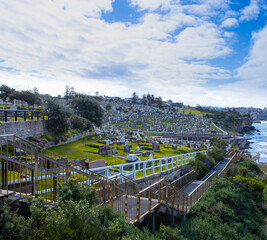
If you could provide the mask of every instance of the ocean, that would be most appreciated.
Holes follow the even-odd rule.
[[[262,154],[259,161],[262,162],[266,162],[267,164],[267,121],[263,121],[260,123],[254,123],[253,126],[261,132],[254,131],[253,135],[246,135],[246,136],[251,138],[251,140],[249,140],[251,149],[247,149],[252,153],[252,156],[256,155],[258,153]]]

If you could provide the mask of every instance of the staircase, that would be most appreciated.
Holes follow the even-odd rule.
[[[4,198],[12,196],[21,199],[27,196],[32,196],[37,197],[41,196],[45,198],[48,204],[54,204],[57,200],[57,187],[59,183],[64,183],[68,178],[76,179],[79,183],[94,186],[97,194],[97,205],[109,204],[109,206],[121,212],[124,212],[127,220],[134,223],[140,222],[150,213],[157,209],[166,209],[171,210],[172,214],[179,213],[186,214],[195,203],[197,202],[212,183],[213,178],[227,171],[230,164],[240,157],[236,153],[230,158],[224,160],[217,165],[213,171],[200,181],[196,181],[196,172],[192,171],[171,182],[162,179],[149,186],[140,185],[133,180],[123,175],[117,178],[112,180],[96,173],[83,166],[77,161],[70,161],[44,149],[36,144],[30,142],[13,135],[0,136],[0,152],[1,168],[0,175],[1,189],[0,198]]]

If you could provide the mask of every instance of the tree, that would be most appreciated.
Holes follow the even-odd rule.
[[[153,94],[151,96],[151,104],[154,104],[155,102],[155,98]]]
[[[0,98],[4,100],[6,100],[7,96],[8,97],[12,100],[13,100],[12,97],[12,96],[16,91],[15,89],[11,88],[6,85],[2,84],[0,87]]]
[[[142,104],[145,105],[147,104],[147,99],[146,94],[143,94],[142,100]]]
[[[227,140],[217,137],[213,137],[208,141],[210,141],[210,145],[213,147],[216,147],[223,150],[225,153],[226,149],[226,148],[229,144]]]
[[[78,115],[73,114],[71,118],[70,117],[71,127],[72,129],[76,129],[82,131],[86,131],[91,129],[91,125],[90,121],[82,117],[81,117]]]
[[[132,103],[135,103],[133,104],[137,103],[138,97],[137,93],[135,91],[132,95]]]
[[[37,104],[37,105],[41,105],[42,102],[40,96],[39,98],[39,94],[35,94],[30,91],[26,90],[28,91],[24,91],[18,92],[16,99],[19,100],[25,101],[26,102],[30,105]]]
[[[64,97],[65,99],[69,99],[70,94],[70,90],[69,86],[66,86],[65,89]]]
[[[36,86],[35,88],[34,86],[33,90],[33,94],[38,95],[39,95],[39,92]]]
[[[71,103],[74,108],[81,116],[81,117],[85,118],[91,122],[92,123],[96,124],[97,126],[101,126],[103,117],[103,111],[99,103],[95,100],[89,96],[81,94],[78,94],[73,98]]]
[[[47,126],[48,130],[54,134],[58,135],[59,134],[63,134],[65,133],[69,130],[70,126],[69,119],[70,115],[71,114],[67,111],[55,101],[52,99],[51,99],[47,101],[47,114],[49,121],[48,120]]]
[[[71,87],[70,90],[70,95],[72,98],[75,94],[76,93],[74,87]]]
[[[150,106],[151,103],[151,96],[148,92],[147,97],[147,101]]]
[[[162,99],[160,95],[156,100],[157,104],[159,108],[162,108]]]

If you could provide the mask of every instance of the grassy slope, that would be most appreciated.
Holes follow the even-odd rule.
[[[90,137],[86,137],[74,142],[62,145],[49,148],[48,150],[51,151],[56,154],[63,157],[67,157],[69,159],[83,159],[87,158],[91,161],[102,159],[106,160],[106,165],[112,165],[116,164],[125,163],[125,158],[120,158],[112,156],[102,155],[97,154],[99,153],[84,152],[84,150],[87,151],[93,151],[97,152],[98,150],[97,148],[89,147],[84,144],[88,143],[98,145],[100,145],[96,143],[92,143],[91,141],[92,139],[91,135]],[[180,150],[173,150],[171,147],[167,148],[161,147],[161,151],[159,152],[155,152],[154,158],[161,158],[167,156],[171,156],[180,154]],[[117,148],[118,154],[123,155],[126,157],[128,154],[123,152],[123,145],[117,145],[115,144],[110,147],[113,148]],[[135,150],[139,143],[129,142],[129,144],[132,144],[132,150]],[[193,150],[192,149],[186,148],[182,148],[182,150],[187,151]],[[146,157],[140,156],[141,160],[143,160],[149,157]]]

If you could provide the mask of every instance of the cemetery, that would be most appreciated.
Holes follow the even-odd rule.
[[[199,114],[200,112],[192,110],[193,113],[197,113],[199,115],[189,114],[191,110],[186,113],[181,112],[180,109],[171,109],[167,108],[161,109],[156,107],[134,104],[116,103],[112,103],[111,110],[105,111],[104,118],[104,125],[110,126],[114,126],[120,129],[136,131],[141,131],[147,135],[155,135],[167,133],[201,133],[205,134],[214,133],[221,133],[221,131],[214,126],[211,121],[202,115]],[[103,104],[104,109],[108,104]]]

